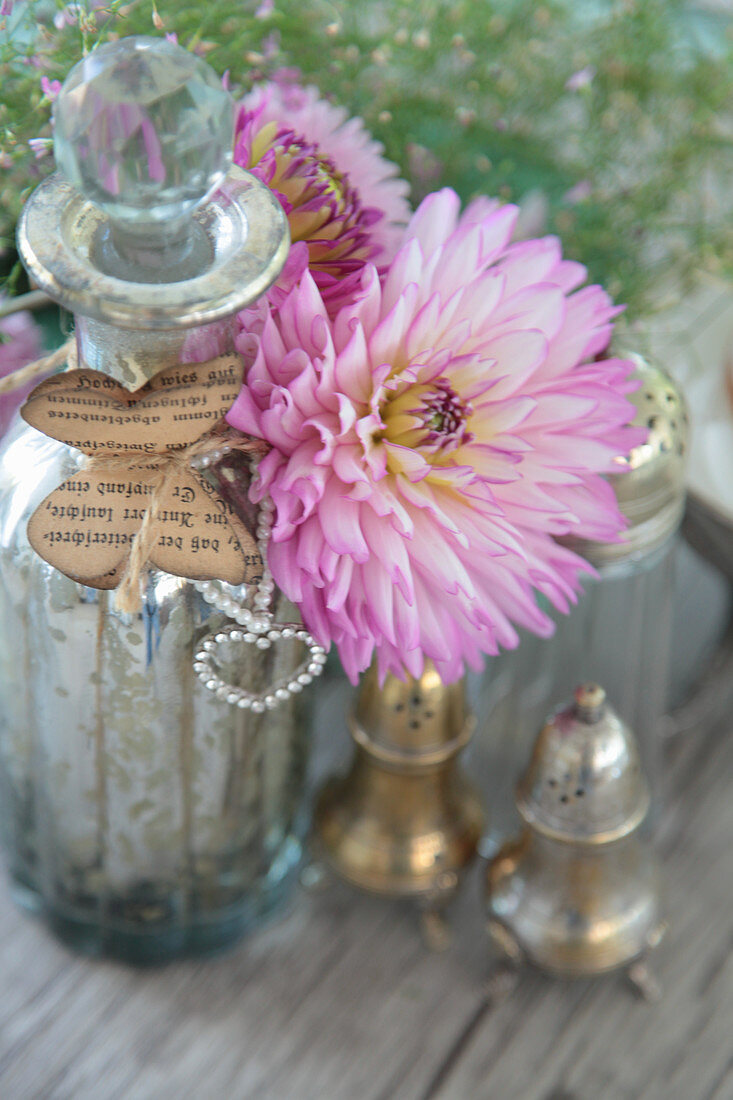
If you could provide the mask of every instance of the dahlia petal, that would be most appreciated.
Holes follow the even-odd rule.
[[[397,356],[400,347],[404,340],[410,316],[417,294],[417,288],[411,283],[405,289],[403,293],[395,305],[374,330],[369,341],[369,347],[371,362],[376,365],[392,362]]]
[[[489,399],[477,406],[475,414],[470,423],[471,431],[477,441],[495,444],[500,434],[515,428],[526,421],[536,407],[537,399],[527,396],[513,396],[500,403],[492,401],[490,392]],[[508,449],[514,450],[513,443]]]
[[[406,355],[411,359],[425,349],[427,343],[434,349],[437,333],[441,330],[442,314],[442,305],[441,296],[436,292],[429,297],[412,320],[406,333],[405,348]]]
[[[344,444],[335,448],[333,455],[333,468],[336,475],[345,485],[361,482],[368,484],[369,480],[364,466],[362,449],[356,444]]]
[[[406,674],[418,679],[422,674],[424,669],[424,659],[422,651],[418,648],[402,652],[391,646],[385,644],[376,648],[376,652],[379,684],[382,688],[387,675],[391,674],[404,681]]]
[[[415,583],[415,604],[421,608],[420,617],[420,634],[424,644],[430,648],[430,655],[433,660],[449,660],[451,655],[451,646],[446,631],[446,618],[449,625],[450,621],[445,615],[441,616],[441,605],[432,600],[430,592],[421,580],[417,579]]]
[[[287,356],[288,351],[278,328],[272,316],[268,313],[262,332],[260,346],[262,355],[255,362],[252,369],[256,372],[262,371],[281,362]],[[300,348],[294,350],[300,351]]]
[[[415,532],[410,549],[415,569],[423,577],[431,577],[446,594],[455,595],[460,591],[470,599],[475,598],[475,587],[462,559],[446,538],[438,556],[434,552],[434,542],[435,532],[433,523],[426,517],[425,510],[417,508],[414,515],[414,526]]]
[[[470,446],[470,459],[473,463],[475,470],[482,480],[495,484],[503,484],[520,479],[522,475],[518,467],[520,460],[519,455],[509,455],[505,453],[495,452],[493,448],[474,442]],[[463,450],[456,453],[456,461],[469,461],[469,456]]]
[[[450,533],[460,543],[467,545],[468,540],[455,521],[444,508],[440,506],[439,500],[430,483],[427,479],[415,482],[401,475],[396,479],[402,499],[414,509],[426,510],[432,519],[443,529],[444,533]],[[435,480],[432,476],[430,482]]]
[[[306,270],[292,294],[288,296],[280,310],[281,325],[280,329],[284,341],[289,347],[302,349],[309,355],[318,356],[323,354],[324,349],[312,340],[314,319],[319,316],[325,323],[328,316],[316,284],[310,272]],[[328,326],[324,325],[320,333],[330,336]]]
[[[317,515],[311,515],[299,526],[297,538],[294,542],[293,554],[298,568],[312,577],[318,575],[320,571],[320,554],[323,542],[323,535]]]
[[[347,342],[336,358],[332,378],[334,386],[352,400],[355,406],[367,402],[371,391],[371,376],[369,368],[369,355],[363,327],[358,323],[351,332]],[[326,379],[324,374],[324,384]]]
[[[603,441],[591,439],[577,434],[548,432],[543,439],[543,458],[561,465],[569,450],[572,456],[572,467],[583,466],[593,469],[598,468],[605,469],[615,456],[615,449]]]
[[[271,449],[260,461],[258,468],[258,478],[253,479],[250,488],[250,497],[256,503],[264,499],[276,478],[277,473],[287,464],[287,458],[276,449]]]
[[[333,582],[336,575],[341,557],[332,547],[326,544],[322,547],[319,565],[321,577],[324,581]]]
[[[382,522],[372,508],[367,506],[362,509],[360,514],[362,530],[372,552],[380,561],[408,605],[414,605],[414,589],[409,558],[404,538],[398,533],[390,522]]]
[[[234,403],[226,416],[227,422],[238,430],[259,438],[263,438],[260,423],[261,410],[255,402],[249,389],[242,387]]]
[[[308,245],[302,241],[296,241],[291,246],[285,264],[282,269],[276,283],[269,292],[271,301],[276,305],[281,305],[306,271],[309,261]]]
[[[275,406],[264,411],[260,417],[261,435],[274,445],[278,447],[285,453],[297,444],[300,437],[300,430],[302,426],[302,416],[292,406],[290,395],[284,400],[279,400]]]
[[[298,604],[302,603],[304,596],[301,571],[298,567],[294,553],[295,547],[292,542],[279,542],[272,540],[268,549],[268,564],[278,585],[289,599]]]
[[[311,586],[310,588],[304,590],[302,597],[298,602],[304,624],[314,637],[317,642],[326,648],[330,647],[331,639],[331,621],[323,597],[323,591]],[[275,573],[273,568],[273,577]]]
[[[423,255],[426,259],[442,246],[456,226],[460,209],[460,200],[456,192],[449,188],[445,188],[428,196],[422,203],[409,222],[405,235],[406,239],[417,239]]]
[[[421,454],[415,449],[393,443],[384,443],[388,454],[388,467],[395,473],[402,473],[411,481],[419,481],[426,477],[431,471],[431,466]]]
[[[361,531],[359,520],[361,506],[344,495],[342,486],[336,477],[331,477],[324,490],[321,508],[321,523],[326,543],[337,554],[351,554],[355,561],[364,562],[370,558],[369,548]]]
[[[450,248],[444,247],[440,272],[441,294],[445,297],[450,297],[465,286],[465,271],[475,271],[479,269],[483,248],[483,227],[479,223],[460,234],[456,234]]]
[[[587,277],[587,269],[580,263],[573,261],[563,260],[553,273],[553,281],[562,289],[565,294],[569,294],[583,283]]]
[[[320,437],[311,435],[296,446],[289,457],[286,471],[280,480],[281,487],[291,491],[299,480],[307,482],[312,475],[314,481],[324,479],[325,475],[321,472],[320,477],[314,468],[317,464],[322,448],[322,443]]]
[[[396,644],[396,637],[393,613],[393,588],[388,573],[384,570],[376,557],[370,556],[361,566],[364,590],[369,593],[369,601],[366,609],[367,617],[371,622],[375,635],[380,635],[392,644]]]
[[[606,347],[610,336],[609,322],[620,311],[612,306],[607,294],[600,287],[592,286],[575,292],[566,299],[566,309],[562,326],[554,336],[542,372],[543,378],[553,377],[591,355],[591,348],[596,348],[595,354]]]
[[[548,236],[544,238],[519,242],[509,247],[502,259],[502,272],[506,278],[505,295],[510,296],[520,291],[529,284],[556,280],[552,277],[561,264],[561,247],[558,237]]]
[[[374,645],[371,638],[362,638],[358,639],[344,638],[338,645],[341,664],[349,680],[355,686],[358,682],[359,674],[367,669],[371,661]]]
[[[461,216],[461,224],[472,225],[478,222],[481,222],[494,213],[500,208],[501,204],[498,199],[491,198],[481,195],[471,200]]]
[[[396,643],[397,649],[409,651],[417,649],[420,644],[421,632],[423,628],[421,620],[418,615],[417,604],[413,596],[412,600],[407,600],[401,590],[395,589],[393,593],[393,610],[395,627]]]
[[[492,212],[481,224],[482,235],[481,264],[485,265],[497,258],[498,254],[504,249],[511,236],[517,221],[519,210],[515,205],[507,204]]]
[[[553,339],[562,328],[566,313],[566,300],[560,288],[550,283],[538,283],[521,290],[510,297],[505,297],[501,305],[495,310],[492,321],[496,328],[497,335],[506,331],[515,331],[521,329],[534,329],[543,333],[548,340]]]
[[[383,517],[392,517],[400,532],[405,538],[412,539],[414,532],[414,525],[412,514],[401,502],[396,492],[387,483],[386,479],[375,486],[369,498],[369,503],[377,515]]]
[[[500,363],[507,363],[510,367],[510,373],[498,378],[490,393],[490,399],[492,403],[501,401],[523,388],[528,378],[535,373],[543,361],[547,353],[548,342],[543,333],[532,329],[521,331],[514,331],[487,342],[482,347],[482,354]]]
[[[488,270],[463,290],[461,308],[470,319],[473,338],[478,338],[490,327],[495,309],[505,295],[505,285],[506,281],[502,271],[493,268]]]
[[[413,238],[407,240],[397,254],[390,267],[382,286],[382,309],[384,314],[388,313],[396,304],[405,286],[412,284],[419,285],[423,262],[423,255],[418,241]]]
[[[351,301],[336,316],[334,324],[334,339],[336,348],[340,351],[348,341],[356,326],[360,324],[365,332],[371,332],[377,323],[380,315],[381,305],[381,288],[378,270],[372,265],[367,263],[361,275],[359,289],[351,297]]]

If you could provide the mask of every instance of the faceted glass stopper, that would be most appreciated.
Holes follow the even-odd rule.
[[[172,229],[220,184],[232,160],[233,103],[216,73],[199,58],[175,44],[159,38],[130,37],[100,46],[71,69],[54,106],[54,146],[57,165],[74,185],[105,210],[114,223],[136,236],[166,224]]]

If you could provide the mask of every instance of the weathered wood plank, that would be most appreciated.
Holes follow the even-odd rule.
[[[733,1013],[733,908],[730,901],[733,882],[733,800],[728,791],[733,765],[733,740],[727,735],[730,721],[722,720],[704,736],[698,730],[683,747],[679,778],[684,782],[664,837],[670,931],[654,962],[666,994],[661,1004],[651,1007],[630,997],[620,977],[575,986],[549,982],[537,975],[528,975],[510,1001],[487,1013],[454,1070],[424,1100],[464,1097],[515,1100],[702,1100],[714,1097],[732,1097]]]
[[[288,918],[255,934],[230,956],[147,972],[75,958],[53,941],[38,922],[17,912],[4,894],[0,896],[0,1094],[3,1100],[181,1100],[204,1097],[214,1100],[600,1100],[729,1100],[733,1095],[731,1024],[733,1017],[733,905],[733,797],[727,792],[733,761],[727,716],[709,730],[691,735],[680,748],[677,772],[684,791],[664,831],[672,929],[658,955],[657,969],[668,995],[654,1008],[635,1000],[621,977],[564,985],[528,971],[511,997],[494,1005],[483,998],[489,958],[483,927],[477,871],[455,907],[455,944],[443,955],[426,954],[417,935],[415,915],[409,906],[381,903],[336,884],[315,895],[301,894]],[[330,709],[321,726],[330,737],[343,704],[342,691],[323,692]],[[342,742],[330,751],[343,755]]]

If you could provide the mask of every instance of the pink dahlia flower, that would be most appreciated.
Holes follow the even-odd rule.
[[[351,678],[367,667],[376,651],[381,672],[420,674],[425,656],[432,659],[446,682],[459,677],[466,662],[478,668],[482,654],[517,645],[516,624],[544,636],[553,632],[552,620],[535,602],[538,591],[564,612],[575,599],[584,561],[554,540],[557,535],[613,540],[623,525],[613,492],[600,474],[614,470],[613,457],[644,439],[642,433],[627,426],[635,411],[624,395],[634,388],[629,361],[600,358],[609,341],[616,308],[598,285],[577,289],[587,276],[581,265],[563,260],[556,238],[509,244],[517,209],[478,199],[460,217],[456,193],[445,189],[422,202],[383,283],[372,265],[363,271],[359,295],[331,321],[314,281],[307,274],[279,310],[268,315],[260,334],[241,334],[239,349],[255,357],[230,418],[231,424],[271,444],[252,496],[271,495],[277,509],[269,560],[276,582],[300,607],[306,622],[324,646],[334,641]]]
[[[274,190],[288,215],[293,249],[278,286],[288,291],[308,266],[332,315],[347,300],[368,260],[382,267],[392,258],[410,213],[406,198],[408,184],[397,178],[397,168],[383,157],[383,147],[370,136],[359,118],[347,118],[346,112],[319,98],[315,89],[287,83],[269,83],[259,87],[245,99],[236,123],[234,162],[250,171]]]

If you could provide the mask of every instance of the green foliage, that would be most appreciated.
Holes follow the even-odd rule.
[[[514,201],[541,190],[548,203],[547,228],[561,235],[567,254],[580,260],[636,313],[647,308],[654,289],[671,274],[682,278],[701,266],[730,273],[733,266],[733,236],[728,181],[733,165],[733,136],[728,100],[733,81],[733,37],[730,17],[682,0],[463,0],[357,0],[348,4],[315,0],[276,0],[272,10],[245,0],[215,0],[187,5],[161,0],[156,9],[148,0],[77,6],[79,17],[57,28],[64,5],[45,0],[16,3],[0,36],[0,162],[5,169],[0,187],[0,230],[8,255],[13,225],[26,193],[52,165],[51,156],[36,160],[27,140],[50,135],[48,100],[42,95],[39,77],[62,79],[74,61],[110,35],[175,32],[181,44],[204,54],[218,71],[228,70],[235,94],[282,67],[298,67],[305,79],[364,119],[411,182],[415,201],[428,191],[449,183],[466,199],[483,192]]]

